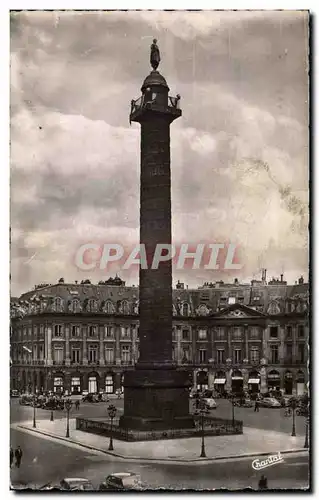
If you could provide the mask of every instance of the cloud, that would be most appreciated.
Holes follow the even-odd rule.
[[[11,14],[11,166],[12,286],[17,294],[40,281],[54,281],[62,275],[70,279],[79,279],[72,260],[78,246],[87,241],[120,241],[133,246],[139,238],[139,214],[140,126],[128,122],[131,99],[139,97],[141,84],[149,71],[149,46],[153,36],[158,36],[162,58],[160,69],[167,79],[172,94],[181,93],[182,117],[171,125],[171,148],[173,235],[176,242],[187,241],[191,232],[193,241],[232,241],[241,246],[245,260],[242,278],[258,272],[261,257],[270,269],[276,269],[280,256],[292,270],[306,273],[308,258],[308,137],[307,14],[300,12],[117,12],[112,13],[34,12]],[[199,273],[179,275],[190,284],[207,280]],[[137,282],[137,277],[128,273],[128,278]]]

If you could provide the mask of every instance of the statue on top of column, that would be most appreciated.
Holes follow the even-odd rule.
[[[157,70],[159,64],[161,59],[160,57],[160,53],[159,49],[157,45],[157,40],[153,38],[153,42],[151,46],[150,62],[152,67],[153,67],[153,70]]]

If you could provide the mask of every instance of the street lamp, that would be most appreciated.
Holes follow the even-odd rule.
[[[207,406],[207,405],[203,397],[201,397],[195,401],[196,407],[196,409],[195,414],[199,414],[200,418],[201,426],[201,452],[200,457],[202,458],[206,458],[205,444],[204,437],[205,437],[204,420],[205,415],[208,413]]]
[[[37,398],[35,394],[33,397],[33,428],[36,428],[36,406]]]
[[[233,393],[231,393],[231,397],[232,413],[232,425],[234,429],[235,426],[235,394]]]
[[[109,405],[107,409],[108,413],[109,416],[111,420],[110,439],[108,450],[112,451],[113,449],[114,451],[113,444],[113,419],[115,418],[117,410],[115,406],[111,404],[112,405]]]
[[[69,399],[68,398],[65,402],[65,408],[67,412],[67,424],[66,437],[69,438],[69,415],[72,405],[72,401]]]
[[[296,436],[295,421],[295,412],[297,405],[297,403],[296,398],[293,397],[290,402],[290,404],[292,411],[292,431],[291,436],[295,437]]]
[[[309,414],[306,418],[306,428],[305,439],[304,448],[308,449],[309,447],[308,435],[309,425]]]

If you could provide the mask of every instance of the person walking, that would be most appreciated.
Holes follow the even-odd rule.
[[[76,411],[78,411],[80,406],[80,402],[81,401],[77,400],[76,399],[75,406]]]
[[[259,412],[259,400],[260,399],[256,398],[255,403],[255,407],[254,411],[257,412]]]
[[[23,452],[22,454],[22,450],[20,446],[19,445],[15,451],[16,467],[19,468],[20,468]]]
[[[10,468],[12,467],[14,459],[14,452],[12,447],[10,445]]]
[[[267,476],[262,475],[259,481],[258,486],[259,489],[262,490],[268,489],[268,481],[266,477]]]

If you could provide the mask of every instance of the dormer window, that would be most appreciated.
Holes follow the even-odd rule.
[[[73,299],[70,304],[70,311],[74,313],[80,312],[81,309],[80,302],[78,299]]]
[[[129,305],[127,301],[122,301],[121,307],[122,305],[122,310],[123,314],[129,314],[130,310],[129,312]]]
[[[58,312],[62,312],[64,308],[64,304],[63,300],[59,297],[56,297],[53,302],[53,306],[52,307],[53,311]]]
[[[90,312],[98,312],[98,304],[96,300],[94,299],[89,299],[87,305],[87,311]]]
[[[182,308],[182,316],[187,316],[185,317],[189,316],[189,304],[187,303],[183,303]]]

